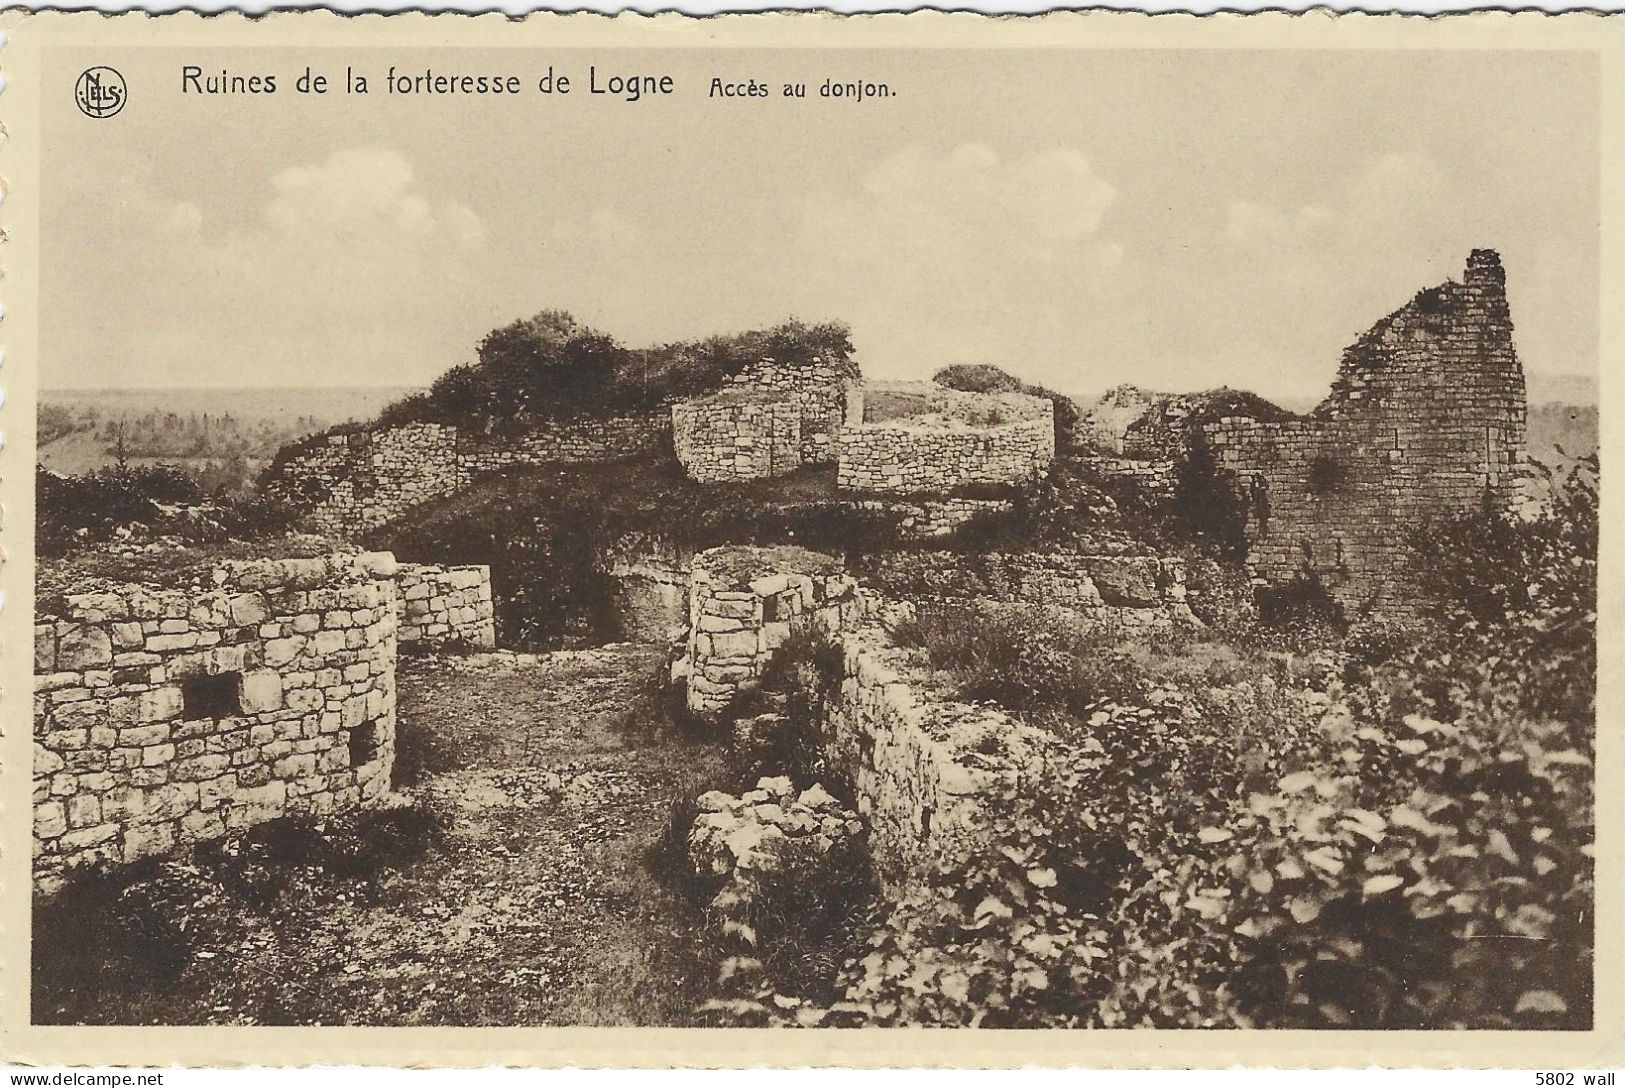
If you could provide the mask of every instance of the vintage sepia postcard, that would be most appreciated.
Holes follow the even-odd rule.
[[[1625,24],[1612,16],[1131,16],[340,17],[320,12],[246,17],[0,15],[3,579],[1,1059],[18,1064],[703,1066],[1616,1067],[1623,1062],[1619,404],[1625,347]]]

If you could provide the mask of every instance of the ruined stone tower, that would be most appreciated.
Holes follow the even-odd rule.
[[[1346,349],[1330,394],[1306,419],[1277,422],[1227,419],[1205,429],[1221,467],[1233,473],[1248,497],[1249,567],[1262,582],[1279,583],[1306,569],[1316,573],[1350,612],[1400,617],[1413,609],[1415,597],[1405,575],[1411,539],[1433,518],[1472,511],[1486,502],[1505,509],[1515,498],[1520,469],[1526,458],[1526,403],[1524,377],[1513,343],[1504,272],[1496,252],[1480,249],[1469,254],[1463,278],[1421,291],[1409,303],[1380,320]]]

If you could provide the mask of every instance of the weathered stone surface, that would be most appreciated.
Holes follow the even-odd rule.
[[[1347,608],[1393,618],[1410,614],[1420,594],[1404,580],[1411,534],[1431,518],[1480,509],[1486,502],[1504,511],[1514,506],[1527,460],[1525,382],[1515,347],[1501,261],[1492,250],[1474,250],[1462,278],[1421,292],[1410,303],[1382,319],[1346,350],[1330,395],[1305,419],[1272,422],[1224,418],[1203,428],[1220,467],[1232,475],[1247,505],[1248,565],[1260,580],[1286,582],[1308,565]]]
[[[930,410],[919,416],[843,427],[837,432],[838,486],[846,490],[900,494],[933,494],[969,484],[1027,484],[1045,474],[1055,455],[1053,404],[1047,399],[1015,394],[969,394],[932,386]]]
[[[331,811],[376,799],[387,789],[393,751],[396,585],[369,572],[385,568],[337,555],[331,559],[234,561],[219,565],[205,590],[155,592],[138,586],[118,587],[77,602],[76,618],[41,617],[38,666],[35,731],[36,877],[43,891],[55,888],[69,867],[101,859],[117,862],[163,852],[291,811],[291,797],[308,810]],[[189,683],[241,673],[231,713],[210,702],[195,721],[182,721]],[[328,704],[355,726],[366,716],[376,727],[367,764],[355,768],[335,711],[332,730],[322,730]],[[324,618],[338,625],[332,639],[270,638],[302,618],[319,632]],[[312,717],[290,719],[291,691]]]
[[[241,677],[241,708],[244,714],[251,715],[279,710],[283,704],[283,681],[280,673],[272,669],[263,669],[245,673]]]
[[[64,627],[58,639],[56,658],[57,668],[63,670],[82,670],[112,664],[112,642],[109,632],[101,627],[82,624],[69,624]]]

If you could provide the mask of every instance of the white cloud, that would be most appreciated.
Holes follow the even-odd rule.
[[[419,188],[412,164],[395,150],[384,148],[356,148],[337,151],[320,164],[301,164],[283,170],[271,179],[274,195],[264,210],[265,221],[280,232],[296,235],[364,235],[386,233],[407,238],[436,238],[464,245],[476,244],[484,235],[478,216],[457,202],[433,203]]]
[[[1094,173],[1085,155],[1073,149],[1054,149],[1007,160],[985,144],[971,143],[945,150],[913,148],[900,151],[871,169],[853,192],[819,194],[806,201],[802,228],[808,239],[863,243],[925,255],[957,252],[971,259],[993,259],[1014,249],[1029,258],[1056,260],[1072,245],[1093,236],[1116,196],[1114,187]]]

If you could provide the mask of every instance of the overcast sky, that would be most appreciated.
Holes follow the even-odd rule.
[[[922,378],[946,363],[988,362],[1067,391],[1098,391],[1124,381],[1174,391],[1228,384],[1296,400],[1323,393],[1344,345],[1419,289],[1457,275],[1471,247],[1497,247],[1505,259],[1519,351],[1531,373],[1594,373],[1597,365],[1597,74],[1584,56],[1552,53],[1116,52],[659,54],[449,52],[133,55],[114,60],[130,86],[129,106],[115,119],[61,124],[45,161],[42,342],[45,386],[420,384],[464,360],[491,327],[544,308],[562,308],[634,345],[801,319],[847,321],[868,376]],[[587,96],[506,101],[298,98],[287,84],[311,60],[340,80],[346,60],[378,80],[387,66],[534,73],[549,63],[585,78],[586,68],[674,72],[680,95],[632,104]],[[284,91],[264,99],[181,97],[179,65],[200,59],[241,72],[277,71]],[[807,102],[705,100],[709,75],[811,83]],[[855,105],[817,99],[823,76],[884,78],[899,96]]]

